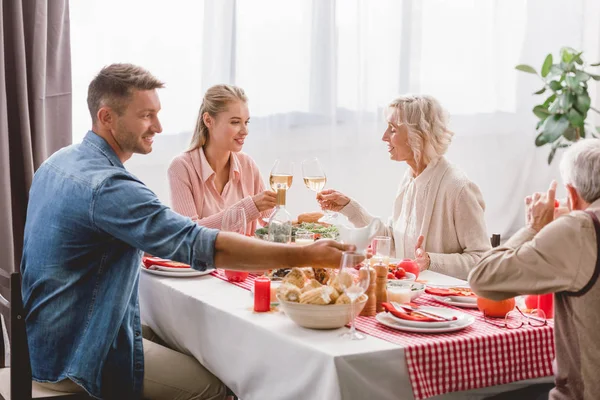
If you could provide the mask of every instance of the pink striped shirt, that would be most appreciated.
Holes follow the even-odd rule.
[[[251,197],[266,190],[258,167],[251,157],[242,152],[236,153],[231,153],[229,179],[220,195],[217,190],[214,182],[216,175],[207,160],[202,147],[189,152],[185,152],[173,159],[168,170],[168,176],[172,209],[178,213],[191,218],[200,225],[220,230],[225,209],[232,207],[242,207],[245,211],[247,222],[247,234],[253,234],[257,226],[257,221],[262,225],[262,218],[268,218],[272,210],[260,213]]]

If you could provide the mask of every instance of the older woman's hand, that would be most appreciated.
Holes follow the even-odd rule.
[[[548,190],[547,193],[543,193],[537,192],[532,195],[525,198],[526,210],[526,225],[538,232],[545,226],[554,220],[555,206],[555,198],[557,183],[556,181],[552,181]]]
[[[339,192],[335,190],[331,189],[327,189],[322,191],[317,194],[317,200],[323,210],[339,211],[343,208],[350,202],[350,198]]]
[[[415,261],[419,267],[419,270],[422,271],[429,269],[431,260],[428,253],[424,251],[422,247],[424,240],[424,236],[420,235],[417,240],[415,247]]]

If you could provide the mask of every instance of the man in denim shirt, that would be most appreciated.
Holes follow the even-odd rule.
[[[124,168],[123,163],[135,153],[146,154],[152,151],[153,137],[163,130],[157,116],[161,106],[156,91],[164,85],[143,68],[127,64],[114,64],[103,69],[89,85],[88,102],[93,124],[82,143],[63,148],[48,159],[35,174],[30,193],[21,266],[28,341],[30,349],[33,379],[52,389],[69,392],[86,391],[95,397],[114,399],[158,398],[221,399],[226,396],[222,383],[192,358],[142,339],[138,300],[138,283],[142,250],[161,257],[188,263],[196,270],[225,266],[243,271],[308,265],[337,268],[344,247],[332,241],[319,241],[313,245],[296,247],[259,241],[239,235],[201,227],[162,204],[153,192]],[[147,356],[151,349],[154,357]]]

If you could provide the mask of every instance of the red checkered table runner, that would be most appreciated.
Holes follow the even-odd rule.
[[[449,333],[426,334],[404,332],[379,324],[374,317],[357,317],[355,321],[356,329],[375,337],[394,343],[404,348],[408,371],[414,397],[418,400],[450,392],[469,390],[552,375],[552,361],[555,355],[553,329],[552,321],[545,327],[524,326],[518,329],[501,328],[485,322],[481,313],[477,310],[449,307],[477,317],[475,323],[463,330]],[[433,300],[431,296],[424,294],[414,301],[420,305],[448,307]],[[247,290],[252,289],[255,276],[251,275],[243,282],[230,282]],[[228,281],[221,269],[211,273],[214,277]]]

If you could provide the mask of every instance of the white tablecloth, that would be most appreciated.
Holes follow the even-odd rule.
[[[142,272],[140,284],[140,304],[143,322],[148,325],[173,348],[192,355],[217,376],[243,400],[368,399],[413,399],[403,348],[391,343],[370,336],[361,341],[346,341],[337,336],[347,328],[329,331],[309,330],[296,325],[282,313],[253,313],[251,292],[209,275],[195,278],[166,278]],[[515,389],[534,382],[551,382],[549,378],[528,381],[435,397],[441,399],[480,399],[498,392]],[[426,271],[420,276],[431,283],[454,284],[463,282],[437,273]]]

